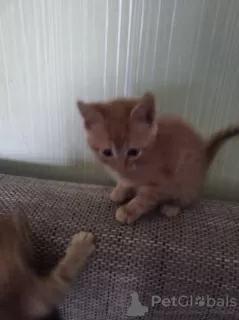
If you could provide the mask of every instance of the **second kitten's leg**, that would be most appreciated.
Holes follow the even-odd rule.
[[[141,187],[137,196],[125,205],[118,208],[116,212],[116,219],[122,223],[126,223],[131,224],[136,220],[142,215],[148,212],[160,203],[165,201],[170,198],[169,192],[168,185],[163,185],[154,187],[148,186]]]
[[[113,190],[110,195],[110,200],[114,201],[115,203],[120,204],[127,202],[127,200],[130,200],[134,195],[135,193],[134,188],[121,182],[119,182]]]
[[[79,270],[85,263],[90,255],[91,255],[95,248],[93,241],[93,234],[85,232],[81,232],[73,236],[71,243],[67,249],[66,253],[64,257],[50,274],[49,276],[36,279],[35,284],[29,294],[29,301],[30,311],[29,309],[30,314],[36,316],[40,316],[45,314],[49,312],[59,301],[66,292],[71,282],[76,276]]]

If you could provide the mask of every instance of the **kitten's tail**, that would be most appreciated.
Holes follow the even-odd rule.
[[[234,136],[239,136],[239,126],[232,126],[234,127],[230,127],[224,130],[222,130],[214,134],[206,143],[207,164],[209,166],[213,160],[219,150],[225,142],[231,138],[236,137]]]

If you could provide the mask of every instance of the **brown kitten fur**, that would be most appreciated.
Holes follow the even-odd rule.
[[[30,239],[30,231],[26,217],[22,215],[15,215],[13,216],[0,214],[0,320],[29,320],[40,319],[52,311],[66,291],[70,283],[77,274],[80,269],[94,250],[93,237],[91,233],[81,232],[73,236],[71,243],[68,247],[65,255],[62,259],[48,276],[38,276],[31,267],[33,256],[32,247]]]
[[[78,107],[83,118],[88,138],[89,145],[106,168],[117,181],[117,185],[109,197],[117,203],[123,204],[134,194],[134,199],[119,207],[116,213],[116,219],[123,223],[131,223],[150,210],[158,204],[163,204],[162,211],[166,216],[175,216],[185,207],[190,205],[200,196],[204,183],[208,167],[221,146],[226,140],[239,134],[239,127],[231,128],[216,134],[209,141],[205,141],[186,123],[178,117],[168,116],[157,117],[156,114],[154,98],[152,94],[148,93],[138,99],[119,99],[102,103],[90,103],[78,102]]]

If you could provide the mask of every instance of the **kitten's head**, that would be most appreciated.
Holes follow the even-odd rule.
[[[101,103],[85,103],[81,101],[78,102],[78,107],[83,118],[89,145],[103,163],[108,165],[115,170],[120,171],[132,167],[139,158],[143,156],[147,149],[151,144],[157,132],[157,128],[154,96],[150,93],[146,93],[143,97],[131,99],[121,98],[107,102]]]

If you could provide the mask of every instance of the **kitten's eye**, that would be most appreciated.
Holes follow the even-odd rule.
[[[130,148],[129,150],[128,148],[127,155],[129,157],[137,157],[139,155],[140,151],[139,149],[134,148]]]
[[[111,149],[104,149],[103,151],[102,149],[102,154],[106,157],[112,157],[113,155],[113,153]]]

